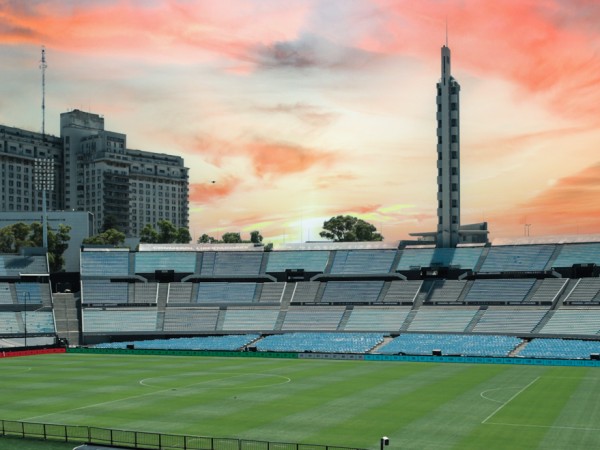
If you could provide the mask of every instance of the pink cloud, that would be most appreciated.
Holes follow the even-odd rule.
[[[190,190],[189,199],[191,203],[210,203],[232,194],[237,189],[241,182],[239,179],[231,177],[225,177],[221,179],[204,183],[190,183]]]

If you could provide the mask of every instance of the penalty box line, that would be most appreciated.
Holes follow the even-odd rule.
[[[525,386],[522,388],[512,396],[504,403],[497,408],[480,423],[485,424],[488,422],[489,418],[490,419],[500,411],[507,405],[522,393],[530,387],[541,378],[538,376],[533,380]]]

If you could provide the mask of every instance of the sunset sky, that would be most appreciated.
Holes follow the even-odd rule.
[[[76,108],[104,115],[107,130],[126,133],[129,148],[181,155],[190,169],[190,232],[196,240],[203,232],[219,238],[224,232],[260,230],[268,243],[316,240],[323,221],[337,214],[353,214],[373,223],[388,241],[407,238],[409,232],[436,229],[436,155],[435,84],[440,76],[440,48],[445,42],[447,21],[453,74],[461,85],[461,133],[462,223],[488,221],[492,238],[524,236],[524,224],[531,224],[530,236],[600,233],[600,2],[596,0],[73,0],[38,1],[0,0],[0,123],[41,132],[41,75],[39,67],[41,45],[47,49],[46,132],[59,136],[59,113]]]

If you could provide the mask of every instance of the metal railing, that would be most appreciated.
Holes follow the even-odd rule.
[[[69,442],[77,444],[90,444],[115,446],[136,449],[155,450],[364,450],[359,448],[312,444],[305,444],[238,439],[183,435],[176,435],[148,432],[111,429],[85,426],[35,423],[16,421],[0,420],[0,432],[1,436]]]

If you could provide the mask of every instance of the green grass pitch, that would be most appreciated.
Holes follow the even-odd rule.
[[[600,449],[600,370],[592,368],[458,364],[303,360],[287,359],[186,357],[127,355],[58,354],[0,359],[0,419],[89,426],[167,433],[378,448],[380,436],[390,437],[390,449]]]

